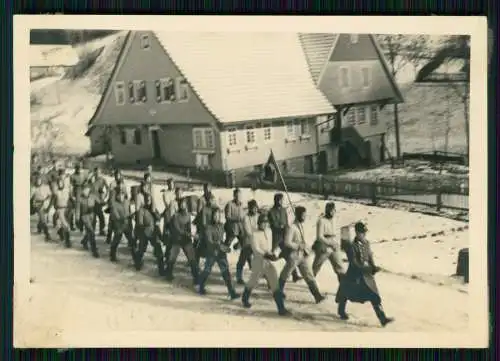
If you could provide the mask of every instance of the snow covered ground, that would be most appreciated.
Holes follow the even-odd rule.
[[[443,218],[337,201],[339,226],[363,219],[368,225],[376,261],[385,270],[376,277],[387,313],[396,318],[396,322],[385,329],[380,327],[369,305],[349,304],[348,310],[353,318],[346,322],[337,319],[334,298],[337,282],[330,265],[325,263],[317,278],[320,288],[331,296],[323,303],[316,306],[304,282],[287,284],[287,304],[294,314],[290,319],[276,317],[273,301],[263,285],[255,291],[254,306],[250,311],[242,308],[239,300],[229,302],[226,297],[226,291],[216,267],[208,285],[209,295],[205,297],[198,296],[191,287],[189,273],[182,255],[176,271],[177,277],[172,286],[158,277],[152,255],[148,254],[146,268],[139,273],[134,270],[125,244],[119,251],[120,264],[113,264],[108,261],[108,249],[100,236],[98,242],[102,258],[97,260],[79,248],[80,234],[73,234],[75,247],[69,250],[53,243],[45,244],[40,236],[34,234],[31,239],[31,279],[29,303],[17,305],[15,334],[18,342],[35,346],[109,346],[111,337],[115,346],[126,345],[130,342],[121,332],[168,331],[332,331],[403,332],[457,332],[468,328],[468,288],[461,279],[450,276],[455,272],[458,250],[469,245],[467,224]],[[306,237],[310,245],[314,239],[314,222],[323,209],[325,201],[306,194],[292,194],[292,202],[308,207]],[[243,189],[244,201],[254,198],[263,206],[271,206],[273,192]],[[215,189],[214,193],[221,204],[231,199],[231,189]],[[233,273],[238,254],[234,252],[229,255]],[[204,344],[201,340],[184,340],[193,344]],[[154,187],[155,198],[159,197],[159,187]],[[276,264],[281,269],[283,260]],[[32,230],[35,224],[32,218]]]

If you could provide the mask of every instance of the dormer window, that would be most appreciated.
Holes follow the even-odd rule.
[[[351,44],[357,44],[358,42],[359,35],[357,34],[350,34],[350,40]]]
[[[141,49],[146,50],[150,49],[150,39],[149,34],[142,34],[140,43],[141,45]]]

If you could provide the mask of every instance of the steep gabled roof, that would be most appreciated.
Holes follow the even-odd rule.
[[[325,33],[300,33],[299,36],[308,64],[311,75],[315,83],[318,82],[321,72],[327,61],[332,48],[335,41],[339,34]]]
[[[229,123],[252,120],[335,113],[334,108],[312,80],[308,68],[308,64],[297,33],[198,32],[168,32],[158,31],[154,34],[204,104],[221,123]]]

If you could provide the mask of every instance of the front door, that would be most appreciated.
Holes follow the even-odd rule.
[[[319,173],[324,174],[327,172],[328,164],[327,156],[327,152],[325,151],[321,151],[319,154],[318,167]]]
[[[153,158],[156,159],[160,159],[161,157],[161,151],[159,137],[158,130],[152,130],[151,132],[151,136],[153,151]]]
[[[312,155],[310,155],[305,157],[304,170],[305,173],[314,173],[314,159]]]

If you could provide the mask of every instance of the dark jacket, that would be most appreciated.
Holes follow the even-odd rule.
[[[93,222],[95,215],[95,211],[94,213],[96,203],[96,199],[94,195],[90,195],[87,197],[82,197],[80,201],[80,212],[82,220],[82,221],[86,227],[90,228],[94,227],[93,226]]]
[[[130,210],[130,206],[128,200],[123,200],[125,201],[121,202],[113,199],[110,211],[110,217],[112,224],[116,231],[124,232],[129,225]]]
[[[285,231],[288,225],[288,217],[287,213],[286,208],[282,207],[273,207],[268,211],[268,217],[269,223],[272,233],[272,237],[273,249],[279,245],[283,245],[285,235]]]
[[[224,242],[224,235],[225,233],[224,226],[221,222],[216,224],[212,224],[207,227],[205,232],[206,246],[205,251],[207,257],[213,256],[217,256],[220,252],[220,247]]]
[[[349,266],[345,275],[341,280],[336,297],[337,302],[344,298],[352,302],[363,303],[368,301],[378,304],[381,302],[378,289],[375,280],[374,275],[377,269],[373,259],[373,255],[368,240],[362,241],[356,237],[353,242],[346,246],[346,250]]]
[[[185,213],[177,212],[172,218],[170,225],[170,231],[171,243],[179,245],[185,245],[191,242],[191,217],[189,213]]]
[[[84,174],[82,173],[77,174],[75,173],[70,176],[71,189],[72,191],[72,196],[75,197],[79,198],[81,195],[81,190],[84,184],[85,184],[86,178]]]
[[[154,233],[156,226],[156,222],[158,222],[160,216],[149,207],[143,206],[145,207],[141,207],[137,213],[136,220],[136,226],[139,232],[143,235],[147,237],[152,237]]]

